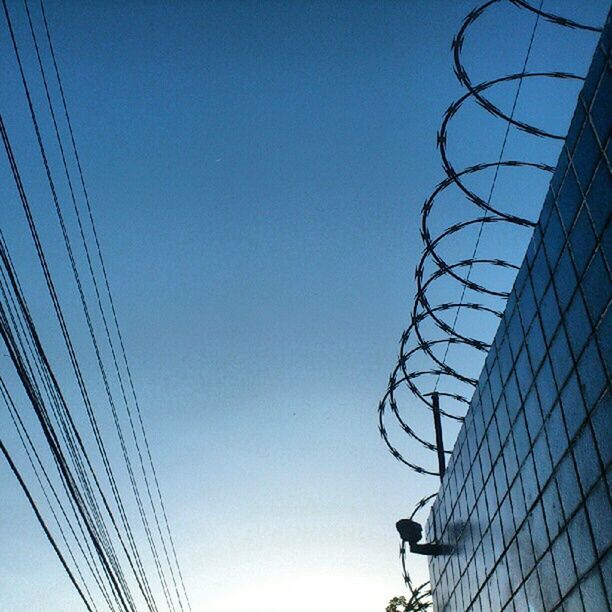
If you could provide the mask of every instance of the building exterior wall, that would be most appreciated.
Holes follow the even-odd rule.
[[[453,545],[451,555],[431,557],[429,563],[435,610],[546,610],[595,611],[608,610],[612,591],[610,464],[612,460],[610,379],[612,330],[610,301],[612,293],[610,233],[611,199],[610,133],[612,96],[608,26],[595,52],[545,203],[455,447],[439,494],[428,520],[427,538]]]

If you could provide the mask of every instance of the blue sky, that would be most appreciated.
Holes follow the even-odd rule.
[[[394,523],[437,483],[413,474],[390,457],[377,433],[376,408],[397,357],[399,337],[408,320],[414,290],[413,273],[421,248],[418,223],[421,204],[443,175],[434,140],[444,110],[462,92],[452,72],[451,39],[474,2],[274,2],[142,3],[49,1],[47,8],[117,306],[187,584],[195,610],[381,611],[390,597],[403,593]],[[78,601],[7,468],[0,467],[0,577],[1,610],[78,610]],[[3,80],[0,102],[77,338],[84,334],[59,237],[3,23],[0,50]],[[484,19],[464,52],[475,82],[520,69],[534,17],[503,2]],[[0,163],[1,223],[24,279],[34,313],[62,373],[62,355],[5,160]],[[534,66],[585,72],[597,37],[541,24],[532,51]],[[503,128],[470,107],[453,129],[451,150],[459,165],[493,160],[499,152]],[[576,85],[527,87],[518,110],[565,130],[575,102]],[[498,193],[535,218],[547,181],[525,176],[518,185],[509,175]],[[607,2],[547,2],[545,8],[601,25]],[[558,148],[513,135],[509,152],[554,163]],[[34,84],[36,75],[20,3],[10,3]],[[22,462],[3,413],[1,434]],[[502,88],[493,95],[508,108],[512,91]],[[416,560],[414,574],[425,577],[423,561]],[[407,456],[430,461],[408,445]],[[469,235],[456,249],[471,249]]]

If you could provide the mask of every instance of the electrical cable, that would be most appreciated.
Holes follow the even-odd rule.
[[[46,438],[80,511],[101,561],[124,605],[126,601],[132,601],[129,590],[125,589],[125,593],[121,593],[117,579],[112,572],[100,542],[88,520],[89,518],[82,504],[82,500],[65,462],[55,434],[45,419],[43,408],[24,369],[21,358],[13,345],[6,344],[12,360],[36,413]],[[0,257],[4,265],[35,345],[49,374],[70,424],[108,512],[131,565],[131,559],[119,532],[111,510],[103,493],[85,449],[83,442],[65,403],[58,383],[54,376],[23,297],[19,291],[11,269],[8,265],[8,256],[4,249],[4,242],[0,251]],[[31,212],[1,114],[0,115],[0,132],[18,192],[33,234],[35,245],[55,308],[57,303],[57,296],[35,226],[31,218]],[[68,346],[72,346],[66,329],[61,309],[58,315],[64,338]],[[9,330],[3,325],[3,338],[7,344],[13,339]],[[78,364],[72,363],[78,373]]]
[[[148,604],[149,609],[156,610],[150,586],[142,564],[119,492],[102,439],[97,428],[96,419],[91,406],[83,377],[67,329],[55,291],[50,282],[50,274],[46,265],[42,248],[37,245],[37,249],[60,324],[82,395],[88,409],[88,413],[105,466],[106,471],[128,541],[135,564],[130,559],[130,564],[135,574],[140,589]],[[72,267],[83,303],[83,295],[78,273],[65,228],[54,183],[45,150],[25,75],[6,2],[3,0],[5,14],[29,107],[47,177],[64,236]],[[36,244],[40,240],[35,237],[36,231],[31,212],[26,209],[26,216]],[[118,428],[116,412],[113,408],[113,417]],[[122,442],[122,450],[126,459],[125,444]],[[22,199],[25,208],[29,208],[28,204]]]
[[[72,572],[68,566],[65,559],[47,526],[34,500],[31,495],[27,486],[21,476],[7,449],[0,438],[0,449],[8,463],[11,470],[16,478],[26,497],[36,517],[44,532],[60,561],[69,578],[76,589],[86,608],[90,612],[94,612]]]
[[[79,229],[82,244],[84,248],[90,274],[95,291],[97,302],[111,352],[112,359],[119,382],[124,405],[127,413],[145,484],[166,559],[181,609],[183,608],[176,581],[157,514],[157,510],[152,496],[146,470],[144,464],[131,410],[127,399],[122,377],[118,363],[115,349],[102,303],[100,292],[94,271],[90,253],[85,236],[82,220],[78,207],[62,141],[50,93],[37,39],[27,1],[24,0],[27,16],[46,95],[47,104],[50,111],[68,185]],[[174,608],[169,595],[165,576],[141,501],[135,481],[129,460],[127,459],[128,469],[144,526],[167,602],[170,608]],[[90,325],[90,335],[93,341],[101,370],[103,369],[93,330]],[[59,72],[56,70],[63,103],[65,103],[65,98],[59,77]],[[68,125],[72,126],[65,106],[65,115]],[[57,69],[52,47],[50,45],[51,54]],[[45,29],[48,34],[48,26],[45,19]],[[41,2],[41,11],[45,10]],[[50,44],[50,36],[47,37]]]
[[[44,353],[2,236],[0,258],[6,270],[1,277],[8,283],[6,293],[3,285],[4,302],[10,302],[9,314],[11,325],[2,309],[2,335],[44,433],[81,530],[84,525],[103,567],[104,573],[111,583],[113,597],[122,609],[136,609],[91,485],[89,473],[112,523],[141,592],[150,610],[156,610],[152,592],[130,527],[19,173],[2,116],[0,116],[0,131],[14,179],[96,442],[104,465],[131,553],[123,540],[90,459]],[[113,320],[136,410],[141,434],[161,511],[154,500],[77,202],[33,22],[27,0],[23,1],[82,242],[155,522],[180,609],[184,609],[175,574],[175,567],[188,608],[191,608],[171,532],[133,381],[86,188],[84,176],[43,2],[39,3]],[[120,441],[130,481],[169,609],[175,609],[131,465],[20,56],[6,0],[2,0],[5,15],[38,144],[99,367]],[[8,408],[33,469],[69,551],[76,564],[72,550],[70,549],[29,450],[36,452],[33,446],[29,449],[26,440],[31,440],[22,422]],[[98,575],[65,513],[64,517],[108,605],[113,609]],[[60,439],[66,448],[82,490],[81,494],[64,456]],[[43,392],[50,405],[59,429],[59,439],[43,402]],[[60,502],[37,453],[38,468],[43,468],[42,476],[51,488],[51,493]],[[162,516],[169,544],[162,530],[159,515]],[[8,288],[11,285],[19,306]],[[42,380],[40,389],[35,378]],[[171,550],[174,564],[171,561],[169,552]]]
[[[152,456],[132,375],[123,338],[119,324],[115,305],[95,223],[91,204],[72,123],[68,109],[67,101],[44,6],[44,2],[40,0],[40,6],[47,40],[58,86],[71,143],[76,162],[79,177],[88,216],[94,238],[95,245],[103,276],[104,284],[111,309],[113,323],[119,342],[121,353],[126,370],[129,386],[133,397],[141,432],[145,445],[146,452],[162,514],[163,520],[168,536],[170,547],[181,585],[188,607],[191,608],[168,519],[166,510]],[[174,580],[174,575],[166,549],[165,538],[161,537],[165,554]],[[155,506],[151,500],[155,515],[155,520],[159,527]],[[82,226],[79,215],[79,227],[82,231]],[[99,293],[96,284],[96,294],[99,298]],[[109,334],[105,319],[105,328]],[[148,489],[148,482],[145,475],[145,480]],[[109,336],[109,343],[112,344]]]

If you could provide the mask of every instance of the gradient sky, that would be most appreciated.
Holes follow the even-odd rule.
[[[400,334],[407,323],[414,290],[413,273],[421,248],[418,227],[420,205],[442,176],[434,139],[444,110],[462,92],[452,72],[451,39],[474,2],[431,1],[377,2],[48,2],[47,9],[119,313],[187,585],[196,611],[381,611],[391,596],[403,594],[394,523],[437,483],[414,474],[391,458],[378,436],[376,408],[396,360]],[[2,463],[0,473],[0,610],[79,610],[78,600],[10,473]],[[1,105],[60,279],[67,271],[17,77],[4,21],[0,26]],[[465,48],[475,82],[520,69],[534,18],[507,4],[489,14]],[[0,164],[1,222],[22,274],[33,282],[26,290],[41,328],[50,314],[33,262],[5,159]],[[543,23],[533,47],[534,64],[585,73],[597,36],[564,32]],[[469,110],[454,132],[453,153],[464,163],[492,160],[499,151],[504,125],[486,131],[483,116]],[[566,130],[578,87],[547,85],[548,89],[526,88],[523,111]],[[607,1],[546,1],[545,8],[600,25],[605,17]],[[514,204],[536,216],[546,184],[526,177],[515,189],[526,191]],[[554,164],[558,150],[515,138],[509,145]],[[21,2],[9,2],[25,41]],[[426,576],[424,562],[410,561],[418,578]],[[2,413],[2,436],[17,449]],[[509,90],[501,90],[495,98],[509,105]],[[407,447],[406,455],[419,459],[419,450]]]

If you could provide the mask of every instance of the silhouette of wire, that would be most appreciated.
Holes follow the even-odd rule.
[[[36,503],[31,495],[29,490],[2,440],[0,438],[0,450],[4,456],[10,468],[17,480],[34,512],[37,519],[69,578],[76,589],[86,608],[90,612],[94,612],[68,565],[56,542],[48,528],[40,512]]]
[[[58,389],[44,352],[39,349],[40,345],[20,283],[3,236],[0,231],[0,259],[5,269],[0,267],[2,294],[9,315],[8,320],[31,385],[35,390],[46,425],[53,430],[52,420],[46,411],[43,395],[50,406],[52,414],[59,426],[59,438],[67,450],[83,494],[102,545],[121,584],[125,581],[116,559],[116,554],[109,539],[108,532],[100,513],[100,509],[94,496],[92,486],[83,463],[92,471],[91,464],[87,455],[81,456],[82,444],[72,418],[65,405],[64,399]],[[94,565],[93,571],[99,576],[91,548],[80,520],[81,508],[77,507],[71,490],[68,486],[66,479],[62,478],[61,482],[66,493],[69,505],[76,517],[78,528],[84,539],[84,545]],[[121,607],[117,594],[113,591],[115,602]],[[41,393],[36,377],[41,380],[43,392]],[[104,583],[101,588],[106,600]],[[95,472],[91,473],[96,481]],[[62,471],[58,462],[58,470]]]
[[[112,341],[97,282],[79,211],[63,144],[54,109],[35,31],[27,2],[24,2],[27,16],[49,109],[71,198],[78,223],[81,241],[84,248],[89,271],[96,294],[96,299],[111,352],[114,368],[119,381],[121,393],[128,417],[140,464],[158,528],[165,550],[165,544],[157,518],[157,513],[152,498],[132,415],[118,364],[114,346]],[[80,277],[75,264],[72,247],[65,231],[64,238],[79,291],[81,302],[86,318],[89,331],[109,402],[112,410],[116,428],[119,437],[133,492],[137,502],[138,509],[152,553],[167,604],[170,609],[175,609],[168,590],[166,575],[161,562],[140,493],[118,417],[106,370],[103,363],[99,345],[92,323],[86,299],[83,293]],[[55,207],[63,229],[65,225],[60,208]],[[180,602],[180,596],[175,582],[175,589]]]
[[[398,361],[390,376],[386,391],[378,406],[379,433],[392,455],[399,461],[419,474],[439,476],[438,472],[408,459],[391,442],[385,423],[385,415],[388,409],[401,430],[426,450],[437,453],[438,446],[417,433],[400,411],[396,395],[399,389],[407,389],[412,400],[411,410],[417,407],[433,410],[431,395],[437,391],[441,401],[440,413],[446,419],[461,423],[477,380],[459,366],[449,364],[447,357],[454,346],[479,352],[483,359],[491,346],[486,339],[457,330],[460,314],[468,312],[501,318],[509,292],[471,279],[475,267],[496,271],[507,270],[516,273],[519,265],[507,259],[477,256],[485,226],[504,224],[529,230],[536,224],[531,220],[508,212],[491,204],[500,170],[507,168],[528,168],[552,174],[554,167],[547,164],[516,159],[503,160],[511,127],[535,137],[563,140],[563,135],[553,133],[514,117],[524,79],[554,79],[582,81],[584,77],[571,73],[554,71],[528,72],[527,68],[540,18],[556,25],[600,33],[600,28],[581,24],[542,10],[542,0],[537,8],[525,0],[489,0],[469,13],[454,38],[452,45],[454,71],[459,83],[468,91],[449,106],[443,117],[437,139],[445,179],[437,185],[422,207],[420,233],[425,247],[415,270],[416,292],[409,325],[401,337]],[[474,85],[463,63],[462,53],[466,34],[477,20],[491,7],[500,3],[509,3],[534,14],[535,19],[521,71]],[[448,128],[467,101],[474,101],[492,116],[507,122],[498,161],[477,164],[457,170],[448,153]],[[435,233],[430,228],[431,215],[438,198],[450,187],[459,189],[469,204],[476,207],[477,216],[457,222]],[[462,233],[476,229],[477,233],[471,257],[457,261],[451,261],[441,254],[440,245]],[[439,302],[430,297],[431,289],[441,279],[453,280],[462,286],[458,301]],[[516,83],[511,112],[507,114],[489,99],[489,90],[504,83]],[[493,177],[486,199],[467,186],[466,178],[491,170]],[[428,592],[428,583],[414,588],[405,570],[405,548],[401,547],[402,565],[406,583],[413,595],[423,600],[422,594]],[[420,501],[412,515],[434,498],[435,494]],[[428,364],[424,366],[417,361],[424,358]],[[467,290],[474,299],[466,301]],[[452,324],[444,319],[452,314]]]
[[[123,609],[134,609],[133,600],[121,571],[114,561],[115,555],[107,546],[100,531],[88,509],[64,454],[60,441],[50,419],[35,380],[31,376],[13,329],[9,325],[5,312],[5,305],[0,303],[0,332],[20,380],[37,417],[56,464],[82,519],[105,573],[110,581]],[[52,384],[54,392],[69,428],[65,433],[72,437],[95,483],[106,510],[113,524],[133,571],[136,572],[112,512],[101,487],[82,439],[69,411],[63,394],[51,367],[14,272],[9,254],[6,250],[4,240],[0,240],[0,259],[13,292],[35,349]],[[17,189],[33,233],[35,245],[48,285],[49,291],[55,306],[57,295],[31,214],[28,201],[1,114],[0,115],[0,132]],[[61,310],[59,319],[67,346],[71,345]]]
[[[53,286],[40,241],[35,236],[37,232],[27,199],[22,200],[32,235],[37,245],[37,251],[53,301],[54,306],[70,356],[83,398],[88,408],[88,415],[95,432],[99,450],[102,455],[113,493],[135,562],[135,569],[138,573],[137,580],[150,609],[156,609],[147,577],[144,571],[138,550],[135,545],[134,539],[105,448],[97,426],[95,414],[92,408],[82,372],[62,312],[58,297]],[[29,89],[26,79],[6,0],[2,1],[11,40],[15,54],[31,117],[49,185],[69,256],[71,265],[77,284],[90,331],[92,333],[91,323],[84,300],[83,292],[71,247],[67,235],[66,227],[63,219],[55,186]],[[3,127],[3,138],[6,148],[8,141],[8,135]],[[17,165],[13,156],[12,163],[14,178]],[[117,416],[113,406],[113,416],[117,426]],[[122,440],[122,449],[125,457],[125,446]],[[108,394],[108,384],[105,378],[105,384]],[[12,155],[7,149],[7,155]]]
[[[93,214],[92,208],[66,99],[65,93],[43,2],[40,0],[40,6],[46,37],[59,90],[63,110],[77,167],[81,187],[83,192],[88,218],[92,231],[96,251],[100,264],[106,292],[109,302],[114,326],[117,336],[130,390],[133,398],[141,434],[144,442],[149,467],[153,477],[153,481],[173,557],[187,606],[191,608],[167,515],[142,416],[141,410],[136,391],[118,318]],[[126,400],[130,423],[135,440],[149,498],[167,562],[169,567],[179,603],[182,609],[182,602],[176,586],[176,582],[165,539],[161,531],[156,506],[151,496],[148,479],[134,428],[131,411]],[[82,222],[78,209],[75,205],[79,227],[93,280],[97,298],[115,365],[123,393],[123,385],[115,352],[105,314],[102,307],[100,294],[93,270],[91,260],[84,235]]]
[[[0,234],[0,282],[3,303],[0,303],[0,332],[45,436],[73,515],[69,517],[40,455],[2,380],[2,395],[30,465],[50,509],[65,546],[86,591],[94,603],[66,534],[70,532],[109,608],[114,609],[113,601],[121,610],[137,609],[106,522],[109,518],[148,609],[158,610],[100,430],[2,116],[0,116],[0,134],[77,383],[120,517],[116,519],[45,353],[22,291],[4,237]],[[146,495],[163,552],[163,562],[141,494],[118,415],[106,368],[86,297],[76,256],[68,231],[25,73],[7,2],[2,5],[40,153],[94,351],[119,439],[130,482],[169,610],[176,609],[170,589],[173,586],[178,605],[183,611],[183,599],[191,609],[159,484],[113,299],[43,2],[40,0],[40,12],[110,311],[106,311],[77,198],[28,1],[23,2],[63,167],[78,225],[79,234],[146,489]],[[62,527],[61,516],[68,530]],[[169,571],[169,581],[163,563]],[[118,338],[118,347],[112,337]]]
[[[106,523],[108,517],[149,610],[158,610],[98,424],[78,357],[68,328],[2,116],[0,116],[0,133],[48,290],[120,518],[117,521],[45,353],[15,271],[4,237],[0,234],[0,285],[3,303],[0,303],[0,333],[42,429],[74,517],[69,517],[36,447],[2,380],[0,390],[33,472],[48,504],[67,551],[84,586],[84,589],[96,607],[66,533],[71,534],[109,608],[115,610],[113,602],[122,610],[137,609]],[[23,2],[82,245],[163,554],[162,562],[115,405],[111,382],[102,355],[21,58],[6,0],[2,4],[27,104],[96,359],[121,446],[122,454],[168,609],[176,610],[170,589],[173,586],[178,605],[183,611],[183,598],[190,609],[188,597],[170,528],[123,340],[95,225],[84,176],[43,2],[39,3],[47,41],[111,314],[107,315],[79,207],[28,0]],[[113,340],[113,332],[120,342],[118,348]],[[60,520],[61,516],[69,531],[65,531]],[[135,415],[128,397],[131,392]],[[164,568],[164,561],[170,575],[169,581]],[[126,374],[122,374],[120,354]],[[52,499],[60,510],[55,511]]]

